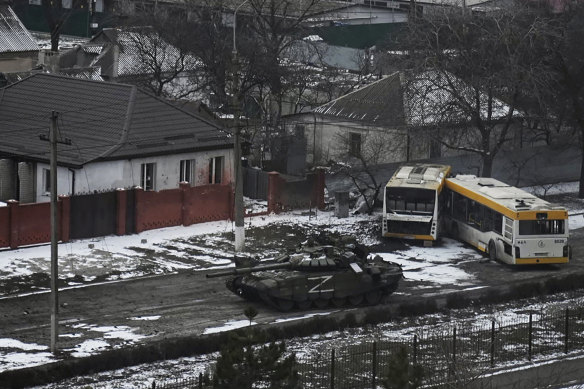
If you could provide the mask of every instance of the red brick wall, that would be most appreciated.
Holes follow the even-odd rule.
[[[16,204],[9,206],[15,209],[11,219],[12,239],[12,247],[49,242],[51,241],[50,220],[50,203],[36,203],[32,204]]]
[[[182,194],[180,189],[163,190],[159,192],[145,191],[142,189],[136,189],[136,232],[138,233],[147,230],[180,225],[182,224]]]
[[[3,207],[0,207],[0,247],[8,247],[10,244],[10,211],[7,205]]]
[[[230,185],[204,185],[206,186],[188,187],[184,189],[183,225],[187,225],[209,221],[226,220],[231,218],[232,200],[232,190]]]

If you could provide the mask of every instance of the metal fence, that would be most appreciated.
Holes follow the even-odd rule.
[[[244,196],[254,199],[267,200],[268,198],[268,179],[269,173],[258,169],[244,167],[242,170],[243,176],[243,190]]]
[[[423,373],[422,377],[424,384],[430,387],[442,387],[456,382],[458,387],[464,387],[464,382],[470,382],[501,364],[517,361],[525,361],[580,349],[584,347],[584,307],[548,313],[531,313],[512,319],[496,320],[486,323],[469,326],[458,325],[443,329],[432,329],[424,328],[408,339],[379,340],[372,342],[346,346],[342,349],[333,349],[324,354],[314,355],[297,359],[301,388],[336,389],[344,388],[359,389],[367,389],[376,388],[388,372],[391,361],[401,348],[405,348],[410,363],[421,366]],[[191,388],[211,388],[205,384],[202,375],[184,386],[175,386],[157,385],[156,388],[174,389]]]

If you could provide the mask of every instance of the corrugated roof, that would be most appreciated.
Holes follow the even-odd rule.
[[[140,52],[152,53],[157,52],[157,63],[162,67],[161,71],[174,71],[181,60],[179,49],[165,41],[153,31],[144,28],[135,30],[105,29],[93,38],[89,45],[84,45],[84,50],[90,50],[94,54],[99,54],[91,64],[91,66],[100,66],[107,73],[113,65],[113,44],[120,47],[116,72],[118,76],[124,76],[140,74],[147,74],[152,72],[151,63],[143,62],[146,55]],[[200,62],[194,56],[188,55],[182,59],[186,71],[196,69]],[[102,49],[98,52],[95,47],[100,44]]]
[[[462,123],[471,119],[467,112],[457,108],[455,93],[468,93],[474,96],[474,90],[457,77],[450,74],[445,74],[433,71],[426,71],[408,79],[399,72],[395,73],[314,109],[314,112],[330,117],[380,126],[398,127],[407,125],[422,126],[431,125],[439,122]],[[509,106],[499,99],[493,99],[491,118],[496,119],[505,117],[509,111]],[[487,107],[485,94],[481,94],[482,107]],[[480,113],[486,118],[488,114],[486,110]],[[451,85],[456,86],[456,91],[452,91]],[[514,116],[520,116],[521,112],[515,112]]]
[[[397,72],[393,74],[323,105],[314,109],[315,112],[328,116],[343,119],[368,123],[375,125],[390,126],[399,126],[404,124],[404,112],[400,74]]]
[[[27,159],[48,161],[48,143],[39,139],[40,134],[48,134],[51,112],[59,112],[58,126],[60,137],[72,139],[72,146],[59,146],[58,158],[60,163],[73,166],[80,166],[91,161],[130,158],[149,155],[160,155],[208,149],[215,149],[232,147],[231,137],[219,127],[196,116],[173,106],[130,85],[93,81],[48,74],[36,74],[17,83],[0,90],[0,154],[18,156]]]
[[[10,6],[4,5],[0,5],[0,52],[18,52],[39,51],[39,47],[35,40],[16,15]]]

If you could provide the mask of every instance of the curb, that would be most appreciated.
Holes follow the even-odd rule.
[[[275,324],[264,324],[252,327],[265,333],[269,342],[310,335],[316,332],[324,333],[341,329],[385,322],[401,317],[434,313],[442,310],[462,308],[478,305],[485,305],[584,288],[584,272],[525,281],[514,284],[509,284],[466,290],[455,291],[430,298],[421,296],[405,301],[332,313],[328,315]],[[218,351],[220,347],[234,333],[242,333],[246,329],[239,329],[215,334],[175,337],[115,350],[109,350],[96,355],[80,358],[73,358],[38,366],[15,370],[0,372],[0,388],[22,388],[50,383],[80,375],[84,375],[162,360],[203,354]]]

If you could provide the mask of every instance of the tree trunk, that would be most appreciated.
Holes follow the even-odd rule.
[[[490,154],[488,155],[483,155],[482,160],[481,178],[482,177],[491,177],[492,173],[493,158]]]

